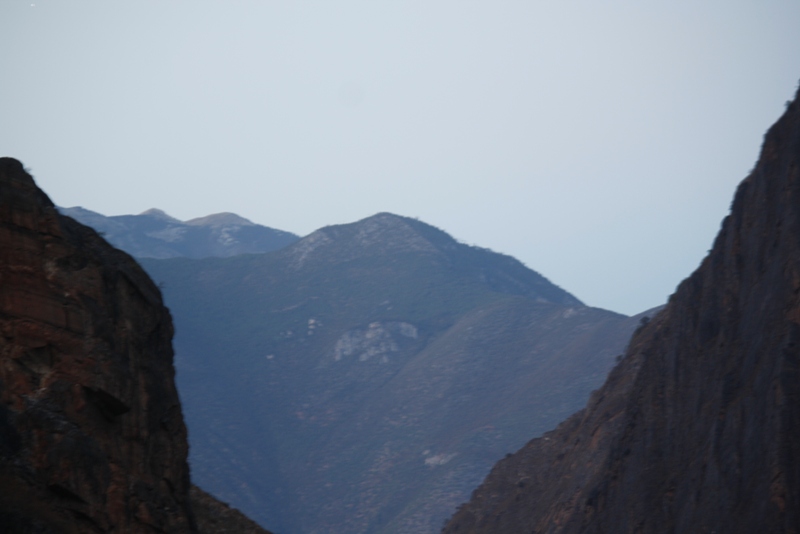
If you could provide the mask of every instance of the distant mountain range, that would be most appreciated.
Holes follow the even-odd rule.
[[[219,213],[182,222],[157,209],[151,209],[137,215],[106,216],[80,207],[58,208],[61,213],[97,230],[113,245],[138,258],[161,258],[184,257],[192,258],[225,257],[248,253],[261,253],[280,249],[298,240],[298,236],[291,233],[262,226],[232,213]]]
[[[143,265],[162,287],[175,320],[177,381],[189,427],[191,471],[198,484],[278,533],[417,533],[436,532],[497,460],[553,426],[583,405],[592,390],[600,385],[641,320],[590,307],[511,257],[459,243],[444,232],[418,220],[382,213],[355,223],[324,228],[280,250],[256,255],[198,259],[141,259]]]

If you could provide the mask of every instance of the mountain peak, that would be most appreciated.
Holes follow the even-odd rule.
[[[295,257],[290,261],[295,268],[302,268],[308,261],[312,262],[318,257],[329,263],[333,262],[337,263],[361,257],[409,252],[436,254],[441,253],[433,244],[424,237],[408,222],[412,219],[389,213],[383,212],[355,222],[324,227],[303,238],[288,249],[287,253]],[[335,243],[337,247],[329,247]]]
[[[568,305],[583,305],[579,300],[512,257],[461,243],[442,230],[419,220],[383,212],[352,223],[329,226],[316,231],[287,248],[282,252],[288,256],[288,264],[294,269],[312,269],[336,265],[393,261],[403,256],[403,262],[415,256],[413,261],[423,265],[436,264],[469,279],[478,279],[496,292],[528,296],[543,302],[550,302]]]
[[[388,213],[382,212],[352,224],[357,231],[354,237],[355,241],[363,247],[384,246],[388,245],[397,250],[403,249],[424,252],[435,253],[439,252],[436,246],[432,243],[411,224],[412,219]],[[423,223],[417,223],[427,226]]]
[[[388,212],[380,212],[373,215],[357,221],[352,224],[364,223],[370,221],[379,221],[383,224],[396,224],[394,225],[405,224],[411,218]]]
[[[255,223],[245,218],[233,213],[227,212],[223,212],[193,219],[186,221],[185,224],[195,226],[208,226],[213,227],[228,226],[232,226],[236,225],[241,226],[255,226]]]
[[[179,220],[169,215],[162,210],[156,208],[152,208],[145,211],[140,214],[142,216],[147,216],[155,218],[161,220],[169,222],[180,222]]]

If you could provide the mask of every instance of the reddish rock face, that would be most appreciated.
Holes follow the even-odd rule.
[[[0,532],[194,532],[188,501],[189,483],[186,431],[173,378],[172,323],[158,290],[144,272],[127,254],[112,248],[94,231],[60,215],[17,160],[0,157]]]
[[[800,98],[796,97],[780,120],[768,131],[758,164],[741,185],[712,250],[699,269],[680,285],[663,312],[635,335],[626,356],[585,408],[542,438],[533,440],[516,454],[497,464],[491,474],[446,526],[445,533],[800,533]]]

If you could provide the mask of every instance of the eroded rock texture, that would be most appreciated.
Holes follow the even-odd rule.
[[[0,532],[115,532],[134,533],[195,531],[188,504],[189,481],[186,432],[174,383],[171,342],[172,324],[157,287],[130,257],[110,246],[92,230],[58,214],[45,194],[40,191],[18,161],[0,158]]]
[[[445,533],[800,533],[800,105],[796,97],[782,118],[768,131],[758,165],[740,186],[712,250],[697,271],[682,283],[663,312],[635,335],[626,356],[586,408],[540,439],[533,440],[516,454],[500,462],[445,528]]]

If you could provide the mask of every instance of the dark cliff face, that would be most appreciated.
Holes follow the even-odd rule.
[[[758,165],[740,186],[712,250],[697,271],[681,284],[664,311],[634,337],[626,356],[585,409],[500,463],[443,530],[448,533],[509,532],[566,533],[800,532],[800,104],[796,97],[782,118],[768,131]]]
[[[171,342],[172,324],[157,287],[129,256],[111,247],[91,229],[58,214],[47,196],[39,190],[18,161],[0,158],[0,532],[194,532],[188,504],[189,481],[186,432],[174,383]]]

